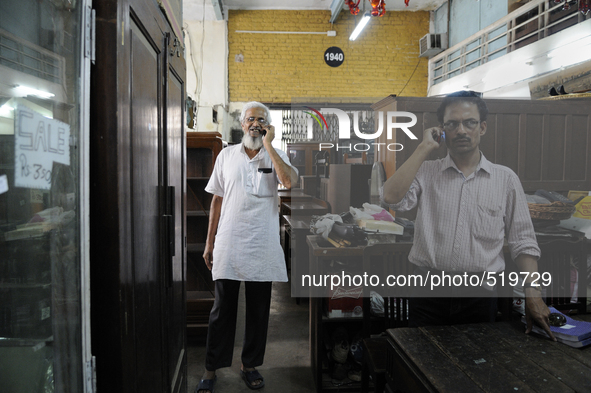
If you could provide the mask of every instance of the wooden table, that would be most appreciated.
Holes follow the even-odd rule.
[[[583,382],[588,383],[591,378],[591,361],[591,349],[580,350],[534,336],[523,335],[523,326],[519,321],[516,325],[504,322],[490,325],[480,324],[476,328],[464,331],[468,325],[458,325],[454,327],[409,329],[399,328],[387,331],[398,339],[397,363],[390,368],[389,380],[390,385],[396,382],[391,391],[397,388],[404,392],[489,392],[512,391],[536,391],[526,385],[535,383],[523,377],[526,381],[505,390],[493,390],[497,379],[503,377],[503,373],[520,372],[525,369],[548,381],[550,387],[554,387],[561,374],[551,373],[551,369],[562,370],[582,362],[588,375]],[[322,366],[325,332],[330,332],[336,324],[357,324],[356,329],[361,330],[363,321],[359,318],[327,318],[323,312],[323,295],[311,292],[326,287],[310,288],[310,351],[313,374],[318,392],[335,389]],[[310,235],[305,238],[309,248],[309,274],[318,276],[326,273],[325,268],[330,260],[348,260],[363,259],[365,247],[351,247],[335,248],[320,236]],[[488,382],[474,382],[469,373],[477,365],[472,360],[490,359],[489,363],[496,366],[488,374],[483,373],[482,379],[494,375]],[[396,252],[409,254],[412,243],[390,243],[386,248]],[[338,387],[339,391],[359,391],[360,385]],[[429,381],[429,375],[439,375],[443,378],[450,377],[449,381]],[[553,362],[541,352],[558,356],[560,364]],[[537,391],[549,392],[574,390],[542,389]],[[578,385],[587,388],[579,391],[591,392],[591,385]],[[510,382],[519,382],[519,377],[507,377]],[[565,377],[574,375],[573,371],[565,371]],[[505,381],[498,386],[508,387]],[[587,313],[580,318],[591,318]],[[544,365],[539,364],[540,359],[544,359]],[[505,361],[509,362],[507,367],[502,366]],[[457,346],[447,348],[448,344]],[[462,372],[461,365],[467,370]],[[462,381],[469,384],[464,387]],[[504,371],[497,371],[501,366]],[[508,315],[512,312],[509,306]],[[437,329],[443,329],[443,334]],[[405,370],[403,375],[399,370]],[[574,359],[568,360],[569,355]]]
[[[418,328],[400,328],[387,330],[389,344],[386,371],[387,391],[419,392],[591,392],[591,347],[578,349],[537,336],[524,334],[524,325],[518,321]],[[580,315],[581,319],[591,319],[588,315]]]
[[[310,201],[296,201],[292,200],[291,202],[286,202],[282,203],[281,209],[284,214],[288,214],[292,216],[296,216],[301,217],[301,216],[322,215],[326,214],[329,211],[326,207],[314,202]]]
[[[308,251],[306,241],[306,236],[310,234],[310,226],[311,216],[301,216],[293,217],[290,215],[281,215],[281,224],[285,232],[282,243],[288,268],[291,270],[291,276],[292,280],[300,277],[308,271]]]
[[[284,202],[291,200],[307,200],[312,198],[312,196],[308,194],[304,193],[305,192],[301,189],[291,189],[289,190],[280,190],[279,189],[278,194],[281,199],[285,198]]]
[[[305,194],[303,190],[299,189],[292,189],[288,190],[278,190],[279,200],[280,214],[291,214],[283,204],[285,203],[289,203],[293,201],[303,201],[310,200],[313,198],[311,195]]]

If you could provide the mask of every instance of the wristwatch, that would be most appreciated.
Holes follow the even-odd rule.
[[[524,292],[526,290],[524,289],[531,288],[541,292],[542,290],[540,284],[534,285],[530,282],[528,283],[524,283],[523,288]]]

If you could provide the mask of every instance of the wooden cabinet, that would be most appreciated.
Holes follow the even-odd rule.
[[[205,189],[213,169],[216,158],[222,148],[221,134],[214,132],[193,132],[187,133],[186,172],[186,204],[187,262],[187,335],[205,335],[207,331],[208,320],[214,297],[214,285],[211,275],[204,262],[202,255],[204,251],[208,228],[209,210],[213,194],[206,193]]]
[[[407,313],[398,311],[406,307],[406,302],[399,301],[390,303],[390,307],[385,306],[387,317],[370,316],[369,290],[375,290],[385,296],[385,290],[346,284],[336,286],[332,291],[326,286],[317,286],[309,287],[310,306],[309,312],[310,324],[310,353],[312,372],[316,387],[318,393],[332,391],[345,391],[360,392],[361,383],[343,379],[344,383],[334,383],[332,376],[336,362],[329,348],[334,345],[337,335],[342,338],[345,330],[349,344],[372,334],[378,334],[388,327],[406,325]],[[313,277],[319,277],[325,274],[337,274],[360,275],[366,273],[383,275],[386,271],[398,274],[408,274],[410,267],[407,257],[412,244],[403,242],[364,246],[335,248],[319,235],[307,235],[306,239],[309,255],[309,274]]]
[[[490,99],[485,99],[489,112],[487,119],[486,134],[481,137],[480,149],[488,160],[494,163],[507,166],[518,175],[526,192],[542,189],[564,192],[570,190],[591,190],[591,117],[588,100],[572,100],[564,99],[559,101]],[[379,150],[375,154],[376,160],[383,163],[387,177],[391,176],[411,155],[421,142],[423,129],[438,125],[436,111],[442,101],[442,97],[399,97],[389,96],[373,105],[373,110],[381,112],[412,112],[419,120],[416,125],[408,129],[419,139],[412,139],[399,128],[392,133],[392,139],[387,139],[387,133],[383,132],[375,143],[381,143]],[[443,144],[440,148],[434,151],[429,158],[434,159],[445,157],[448,152]],[[393,143],[400,143],[405,148],[395,151],[395,145],[390,149],[385,147]]]
[[[287,150],[286,152],[290,160],[291,164],[297,168],[300,176],[309,175],[316,175],[316,171],[315,160],[316,154],[320,152],[319,146],[321,142],[301,142],[299,143],[292,143],[287,145]],[[328,174],[326,172],[328,165],[334,157],[333,148],[321,150],[328,153],[328,163],[320,167],[320,176],[324,177]]]
[[[350,207],[361,208],[363,203],[369,203],[370,199],[369,180],[371,176],[372,165],[366,164],[330,164],[330,176],[327,180],[325,190],[321,192],[321,196],[329,203],[334,214],[339,214],[344,212],[348,212]]]

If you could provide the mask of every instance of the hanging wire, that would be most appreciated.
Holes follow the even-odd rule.
[[[402,89],[398,94],[399,97],[404,90],[414,75],[420,63],[421,59],[420,58],[411,75]]]

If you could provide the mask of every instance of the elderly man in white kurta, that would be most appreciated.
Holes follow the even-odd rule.
[[[231,366],[234,342],[238,296],[240,283],[245,281],[246,309],[246,322],[242,358],[241,376],[249,388],[258,389],[264,387],[264,379],[254,368],[262,364],[265,350],[271,295],[271,285],[273,281],[286,282],[287,276],[284,255],[280,245],[279,233],[278,182],[289,188],[297,181],[298,172],[289,162],[287,155],[282,151],[274,148],[271,143],[275,136],[274,127],[270,125],[270,113],[267,107],[257,102],[250,102],[244,106],[240,119],[244,134],[242,143],[223,149],[217,158],[211,178],[205,190],[213,195],[204,259],[207,266],[211,271],[215,285],[215,301],[210,316],[207,342],[206,371],[197,389],[197,393],[207,393],[213,390],[216,378],[215,371],[220,368]]]

